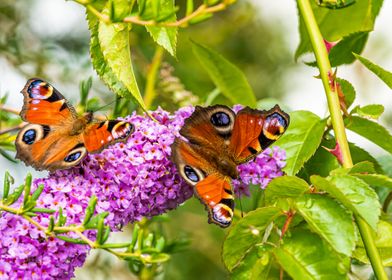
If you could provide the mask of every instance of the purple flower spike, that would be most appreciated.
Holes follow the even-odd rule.
[[[96,211],[110,213],[105,220],[112,230],[119,230],[124,225],[138,220],[143,217],[151,217],[175,208],[192,196],[193,190],[180,176],[170,158],[171,151],[170,147],[187,117],[191,115],[194,107],[185,107],[172,114],[160,109],[151,113],[157,122],[147,117],[134,114],[124,119],[135,124],[135,131],[126,143],[119,143],[112,145],[99,154],[88,155],[81,165],[67,170],[56,171],[43,179],[36,179],[33,184],[33,190],[40,184],[44,184],[44,190],[37,202],[37,207],[57,210],[62,207],[67,219],[66,225],[82,223],[89,200],[94,194],[97,198]],[[0,279],[66,279],[72,278],[76,267],[82,266],[90,249],[89,246],[69,243],[53,237],[48,237],[41,231],[19,216],[3,212],[0,215]],[[252,162],[239,166],[240,179],[233,182],[236,190],[243,194],[248,191],[248,184],[254,184],[264,188],[271,179],[282,175],[281,169],[284,165],[285,156],[283,151],[275,148],[261,154]],[[49,223],[49,214],[41,214],[32,218],[45,228]],[[88,237],[94,239],[94,232],[89,232]],[[68,233],[69,237],[77,238],[76,234]],[[19,202],[12,206],[17,207]]]

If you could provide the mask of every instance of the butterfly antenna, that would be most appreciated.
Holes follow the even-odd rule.
[[[116,102],[116,100],[114,100],[109,103],[105,105],[100,107],[93,111],[93,113],[94,113],[103,109],[104,108],[109,106]]]

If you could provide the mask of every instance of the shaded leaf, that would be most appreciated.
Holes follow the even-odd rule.
[[[266,228],[270,223],[278,217],[283,214],[279,208],[275,207],[263,207],[250,212],[236,224],[232,226],[227,236],[223,245],[223,250],[222,254],[224,263],[229,271],[233,270],[245,256],[248,250],[262,241],[263,235]]]
[[[357,33],[350,34],[347,36],[343,37],[343,39],[336,44],[330,51],[329,56],[330,62],[332,67],[334,67],[345,64],[349,64],[355,61],[355,57],[352,53],[360,53],[362,52],[367,41],[368,36],[369,32],[359,32]]]
[[[355,57],[366,67],[380,78],[388,87],[392,89],[392,73],[373,63],[367,59],[357,54],[354,54]]]
[[[366,138],[372,142],[376,144],[390,153],[392,153],[392,137],[390,133],[384,127],[377,123],[361,117],[356,116],[352,116],[349,118],[345,119],[345,123],[347,128],[356,133]]]
[[[347,275],[349,270],[349,258],[345,258],[340,256],[331,250],[327,244],[317,235],[306,230],[294,230],[291,235],[285,237],[283,245],[274,249],[273,252],[278,261],[285,271],[294,279],[302,280],[327,279],[348,279]]]
[[[200,44],[193,42],[193,51],[200,62],[207,71],[211,78],[222,94],[228,98],[233,104],[240,104],[256,107],[256,98],[243,72],[233,64],[216,52]]]
[[[295,111],[290,114],[290,125],[285,133],[275,144],[275,145],[285,149],[287,158],[286,165],[283,169],[288,175],[294,175],[303,167],[305,162],[315,153],[321,142],[326,124],[326,120],[322,120],[316,115],[308,111]]]
[[[305,195],[296,200],[296,207],[298,211],[304,218],[313,230],[320,235],[323,239],[327,241],[336,252],[350,256],[355,246],[356,236],[352,215],[347,212],[343,207],[330,197],[314,194],[305,194]]]
[[[330,42],[338,41],[344,37],[354,33],[373,31],[375,19],[378,14],[383,0],[358,0],[353,4],[343,9],[332,10],[317,6],[316,1],[310,1],[317,22],[323,37],[325,39]],[[303,54],[312,51],[312,49],[308,35],[302,18],[300,18],[300,28],[299,26],[301,40],[294,57],[297,59]]]
[[[381,211],[381,206],[378,200],[378,197],[375,191],[368,186],[365,182],[355,177],[347,175],[333,175],[329,181],[324,178],[317,176],[311,176],[311,182],[318,188],[327,191],[331,196],[335,198],[347,208],[360,216],[375,230],[378,222]]]
[[[376,234],[373,234],[375,243],[378,250],[384,266],[392,266],[392,225],[385,221],[380,220],[378,224],[377,230]],[[353,257],[365,263],[370,264],[364,246],[362,242],[360,243],[354,252]]]
[[[353,163],[357,163],[365,161],[369,161],[369,162],[373,163],[375,169],[377,173],[379,173],[383,174],[384,172],[383,168],[380,165],[376,159],[365,150],[359,147],[354,144],[349,142],[349,146],[353,162]]]

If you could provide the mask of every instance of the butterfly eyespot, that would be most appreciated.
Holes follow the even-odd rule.
[[[36,80],[32,81],[28,89],[28,91],[30,98],[37,99],[47,99],[52,96],[53,90],[52,86],[45,82],[41,80]]]
[[[187,165],[185,166],[184,167],[184,172],[187,178],[191,181],[196,183],[199,182],[200,179],[196,171],[191,167]]]
[[[223,112],[216,112],[218,113],[214,113],[211,117],[210,120],[213,125],[219,127],[225,127],[230,125],[231,123],[231,119],[229,115],[227,113]]]
[[[79,159],[81,155],[81,152],[76,152],[74,153],[73,153],[64,158],[64,161],[67,162],[73,162]]]
[[[288,125],[287,121],[278,113],[273,113],[273,114],[267,117],[264,123],[263,127],[263,131],[265,135],[268,139],[276,140],[277,139],[285,132],[286,128]]]
[[[23,142],[28,145],[32,145],[35,141],[37,134],[35,130],[36,129],[30,129],[28,130],[23,134],[22,139]]]

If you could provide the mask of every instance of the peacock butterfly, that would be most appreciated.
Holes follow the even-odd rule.
[[[222,227],[228,227],[232,222],[234,207],[234,198],[230,180],[239,177],[237,166],[254,158],[280,137],[285,131],[289,124],[289,115],[282,111],[278,105],[268,111],[262,111],[245,107],[236,114],[227,106],[217,105],[204,108],[197,105],[191,117],[186,119],[179,133],[189,141],[177,137],[171,147],[172,153],[172,159],[175,163],[179,172],[186,182],[194,187],[195,194],[207,208],[209,216],[209,223],[214,223]]]
[[[45,170],[54,171],[58,169],[66,169],[76,165],[85,157],[87,153],[98,153],[108,145],[112,144],[119,141],[125,141],[134,130],[134,126],[128,122],[117,120],[94,121],[92,112],[85,113],[81,116],[77,115],[75,110],[59,92],[48,83],[40,79],[35,78],[28,80],[22,91],[24,98],[24,104],[20,115],[22,119],[29,123],[21,129],[16,138],[15,144],[17,152],[16,157],[38,170]]]

